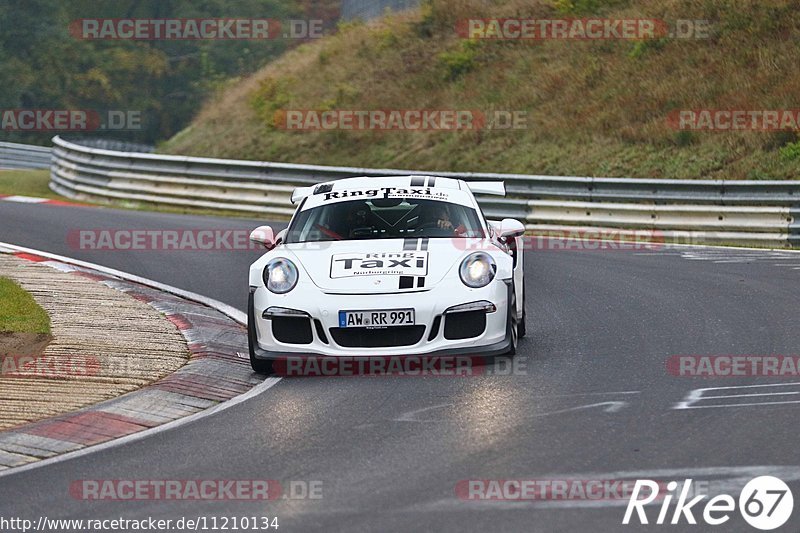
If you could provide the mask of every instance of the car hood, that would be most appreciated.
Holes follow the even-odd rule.
[[[287,244],[280,249],[289,252],[316,285],[326,292],[349,294],[374,294],[429,290],[442,280],[467,255],[476,249],[494,248],[488,240],[467,239],[432,238],[428,239],[395,239],[340,241],[315,243]]]

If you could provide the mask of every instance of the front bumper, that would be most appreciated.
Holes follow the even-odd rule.
[[[258,359],[269,360],[303,357],[362,357],[415,355],[442,356],[500,355],[507,352],[511,344],[511,335],[507,319],[512,288],[511,280],[496,280],[480,290],[467,288],[457,280],[448,280],[427,291],[372,295],[327,294],[314,287],[298,287],[286,295],[274,295],[263,286],[251,287],[248,306],[248,328],[253,356]],[[374,347],[344,345],[352,340],[351,331],[345,332],[339,328],[338,313],[342,310],[372,310],[414,308],[416,328],[404,338],[404,345],[385,345]],[[485,313],[485,326],[479,335],[465,338],[446,338],[445,330],[449,323],[448,336],[452,337],[452,326],[457,324],[456,319],[467,315],[443,315],[451,307],[477,301],[488,301],[495,305],[496,311]],[[288,335],[273,328],[274,317],[262,317],[266,309],[277,307],[300,312],[298,324],[305,318],[304,329],[296,334]],[[390,335],[386,330],[376,330],[369,334]],[[452,322],[448,322],[448,316],[452,316]]]

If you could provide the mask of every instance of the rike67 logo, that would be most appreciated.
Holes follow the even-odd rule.
[[[661,505],[654,524],[677,524],[682,523],[697,524],[696,512],[706,524],[714,526],[725,524],[736,509],[737,503],[733,496],[726,494],[719,494],[709,499],[703,506],[699,504],[708,496],[700,493],[689,499],[693,491],[691,479],[686,479],[682,485],[675,481],[669,482],[666,487],[667,491],[666,495],[660,493],[658,482],[651,480],[637,480],[627,506],[622,524],[630,524],[635,511],[639,524],[649,524],[652,516],[648,518],[645,506],[661,498]],[[738,509],[745,521],[751,526],[760,530],[773,530],[785,524],[791,516],[793,509],[793,495],[787,484],[774,476],[760,476],[749,481],[740,492],[738,499]],[[669,508],[676,495],[677,499],[670,518]],[[647,495],[640,499],[642,493]]]

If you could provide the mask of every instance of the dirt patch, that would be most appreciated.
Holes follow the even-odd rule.
[[[48,334],[32,333],[0,332],[0,359],[6,356],[27,355],[41,355],[46,347],[52,341],[52,336]]]

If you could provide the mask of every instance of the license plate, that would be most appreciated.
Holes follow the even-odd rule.
[[[381,328],[394,326],[411,325],[415,325],[415,318],[414,309],[392,309],[390,310],[360,311],[339,311],[339,326],[343,328],[354,327],[360,327]]]

